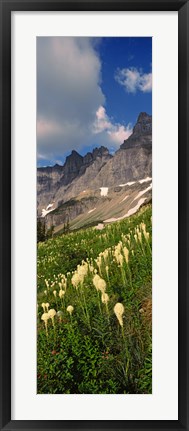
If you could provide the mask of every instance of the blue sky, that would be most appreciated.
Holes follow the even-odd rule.
[[[152,114],[152,38],[122,38],[118,37],[110,38],[90,38],[50,37],[37,37],[37,142],[38,166],[54,165],[56,163],[63,164],[66,156],[74,149],[83,155],[97,146],[104,145],[113,153],[117,150],[124,140],[128,138],[140,112],[143,111]]]

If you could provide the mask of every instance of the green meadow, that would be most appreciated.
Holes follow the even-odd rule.
[[[37,304],[37,393],[43,394],[152,394],[152,324],[151,320],[152,298],[152,214],[151,204],[142,207],[138,213],[121,221],[110,224],[99,230],[92,227],[75,231],[38,243],[37,271],[38,279]]]

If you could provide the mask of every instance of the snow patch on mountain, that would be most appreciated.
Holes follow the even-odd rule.
[[[148,177],[144,178],[146,179],[139,180],[139,183],[142,184],[146,182],[148,182],[152,180],[152,178]]]
[[[130,186],[134,184],[135,184],[135,180],[134,182],[128,182],[124,184],[119,184],[119,187]]]
[[[121,203],[127,199],[129,195],[127,195],[119,202]]]
[[[96,208],[96,207],[88,211],[88,214],[92,213]]]
[[[152,189],[152,182],[149,187],[148,187],[144,190],[138,193],[138,195],[133,199],[135,200],[139,198],[141,196],[147,192],[147,191]]]
[[[101,192],[101,196],[107,196],[108,192],[108,187],[102,187],[100,188]]]
[[[120,217],[116,218],[113,217],[113,218],[108,219],[104,220],[104,223],[108,223],[122,220],[130,216],[136,212],[144,202],[145,202],[146,198],[141,198],[138,202],[136,206],[135,207],[130,209],[126,214]]]

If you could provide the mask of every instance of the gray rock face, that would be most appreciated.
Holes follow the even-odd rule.
[[[89,197],[91,192],[98,191],[100,187],[116,187],[127,182],[142,179],[152,175],[152,117],[142,111],[139,116],[136,124],[133,129],[133,133],[128,139],[124,141],[120,148],[114,155],[110,155],[108,149],[104,147],[97,148],[83,156],[79,155],[75,150],[67,157],[64,166],[55,165],[54,167],[38,168],[37,173],[37,191],[38,215],[40,215],[42,208],[46,208],[49,204],[53,202],[55,208],[87,191]],[[75,212],[72,208],[73,216],[78,211],[82,214],[82,205],[77,203],[77,208]]]
[[[152,116],[149,115],[144,112],[143,112],[139,114],[139,116],[136,125],[134,126],[132,135],[126,140],[123,143],[120,147],[120,149],[124,149],[131,148],[138,146],[143,146],[152,145]]]
[[[108,149],[102,146],[102,147],[93,149],[93,152],[89,152],[83,157],[74,150],[72,152],[66,159],[64,166],[55,165],[54,167],[37,168],[37,203],[38,215],[40,215],[42,208],[46,208],[49,203],[54,202],[56,207],[60,201],[62,203],[73,197],[75,192],[77,194],[85,188],[89,181],[93,179],[104,164],[113,157],[109,153]],[[83,176],[87,170],[86,178]],[[78,180],[78,186],[75,184]],[[89,175],[90,170],[91,170],[91,174]]]

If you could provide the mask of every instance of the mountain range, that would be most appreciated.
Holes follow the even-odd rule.
[[[83,156],[74,150],[67,156],[63,167],[57,164],[52,167],[41,167],[37,169],[37,211],[38,217],[45,217],[47,226],[54,225],[56,231],[60,231],[64,223],[69,221],[71,228],[78,228],[84,225],[92,224],[103,227],[104,223],[112,222],[126,217],[135,212],[143,204],[151,200],[152,187],[151,183],[152,169],[152,117],[145,112],[141,112],[133,129],[133,132],[128,139],[124,141],[114,155],[110,154],[108,149],[103,146],[97,148]]]

